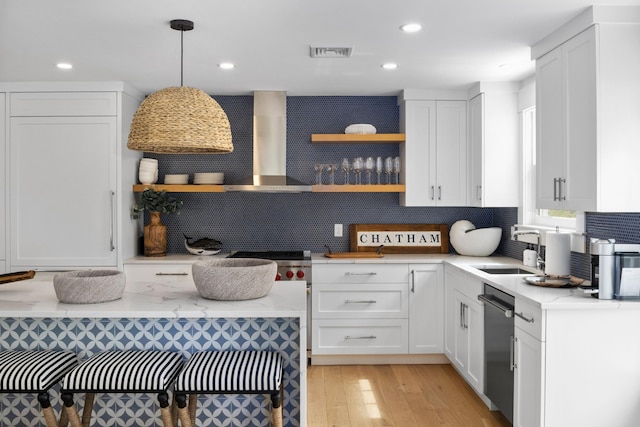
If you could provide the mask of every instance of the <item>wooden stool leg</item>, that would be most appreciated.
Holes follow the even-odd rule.
[[[168,392],[163,391],[158,393],[158,400],[160,405],[161,411],[161,416],[164,427],[173,427],[173,423],[171,409],[169,402]]]
[[[187,395],[183,393],[176,393],[175,400],[177,404],[178,410],[178,414],[182,427],[193,427],[194,423],[193,425],[187,406]]]
[[[273,427],[282,427],[283,423],[282,416],[282,387],[279,392],[271,394],[272,408],[272,419]]]
[[[90,427],[92,414],[95,398],[95,393],[87,393],[85,396],[85,402],[83,410],[82,419],[82,427]]]
[[[64,403],[64,410],[67,414],[70,424],[71,422],[71,427],[82,427],[82,423],[73,400],[73,393],[68,393],[62,392],[62,399]]]
[[[60,419],[58,425],[58,427],[68,427],[69,421],[68,415],[66,411],[63,409],[61,410]]]
[[[57,427],[57,420],[55,414],[51,405],[48,392],[44,391],[39,393],[37,398],[41,406],[41,409],[43,413],[47,427]]]
[[[190,395],[189,396],[189,413],[191,421],[192,426],[196,426],[196,415],[198,399],[198,394],[192,394]]]

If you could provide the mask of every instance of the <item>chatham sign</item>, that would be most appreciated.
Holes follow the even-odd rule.
[[[433,246],[437,247],[441,246],[441,233],[438,231],[363,231],[357,233],[358,246],[371,247],[376,247],[381,245],[388,246],[398,246],[429,247]]]

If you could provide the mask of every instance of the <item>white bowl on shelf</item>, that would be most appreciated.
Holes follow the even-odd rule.
[[[466,220],[460,220],[452,225],[449,235],[449,239],[451,244],[458,254],[468,256],[489,256],[495,251],[500,243],[502,235],[502,229],[499,227],[493,227],[477,229],[474,224]]]
[[[377,130],[376,129],[373,125],[369,124],[353,124],[348,126],[345,130],[345,134],[376,134]]]
[[[178,184],[176,185],[188,184],[189,178],[189,174],[165,174],[164,183],[167,184]]]

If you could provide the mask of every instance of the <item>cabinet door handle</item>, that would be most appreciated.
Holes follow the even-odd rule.
[[[477,185],[476,194],[477,196],[477,200],[481,201],[482,199],[482,187],[481,185]]]
[[[371,335],[369,336],[345,336],[344,339],[347,340],[352,340],[369,339],[375,339],[378,337]]]
[[[442,190],[441,186],[438,186],[438,200],[441,200],[442,198]]]
[[[430,187],[431,193],[431,200],[434,200],[435,196],[435,187],[433,186]]]
[[[513,335],[510,338],[510,371],[513,371],[517,366],[515,362],[515,345],[516,339]]]
[[[468,328],[468,306],[467,304],[463,304],[463,320],[464,324],[463,325],[465,330],[469,329]]]
[[[185,272],[181,273],[164,273],[160,272],[155,274],[157,276],[186,276],[189,274]]]
[[[115,211],[114,213],[115,205],[115,192],[111,190],[110,193],[110,206],[111,210],[110,219],[110,251],[114,251],[115,250],[114,239],[114,231]]]
[[[345,300],[344,303],[347,304],[374,304],[378,302],[375,300]]]
[[[459,304],[459,325],[460,329],[464,329],[463,314],[463,304],[461,301]]]
[[[345,275],[348,276],[374,276],[378,274],[375,272],[366,272],[362,273],[356,272],[346,272]]]
[[[415,293],[415,270],[412,270],[411,272],[412,280],[411,289],[411,293]]]
[[[529,323],[534,323],[534,318],[529,318],[525,317],[523,312],[517,313],[518,312],[514,312],[514,315]]]
[[[553,178],[553,201],[557,201],[558,200],[557,189],[558,178]]]
[[[558,179],[559,185],[559,200],[562,201],[566,200],[566,195],[564,195],[562,194],[567,192],[566,191],[566,179],[560,178]],[[564,188],[564,192],[563,192],[563,188]]]

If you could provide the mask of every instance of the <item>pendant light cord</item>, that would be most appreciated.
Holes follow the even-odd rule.
[[[180,85],[182,88],[183,84],[183,44],[184,30],[182,30],[180,31],[181,35],[181,58],[180,77]]]

